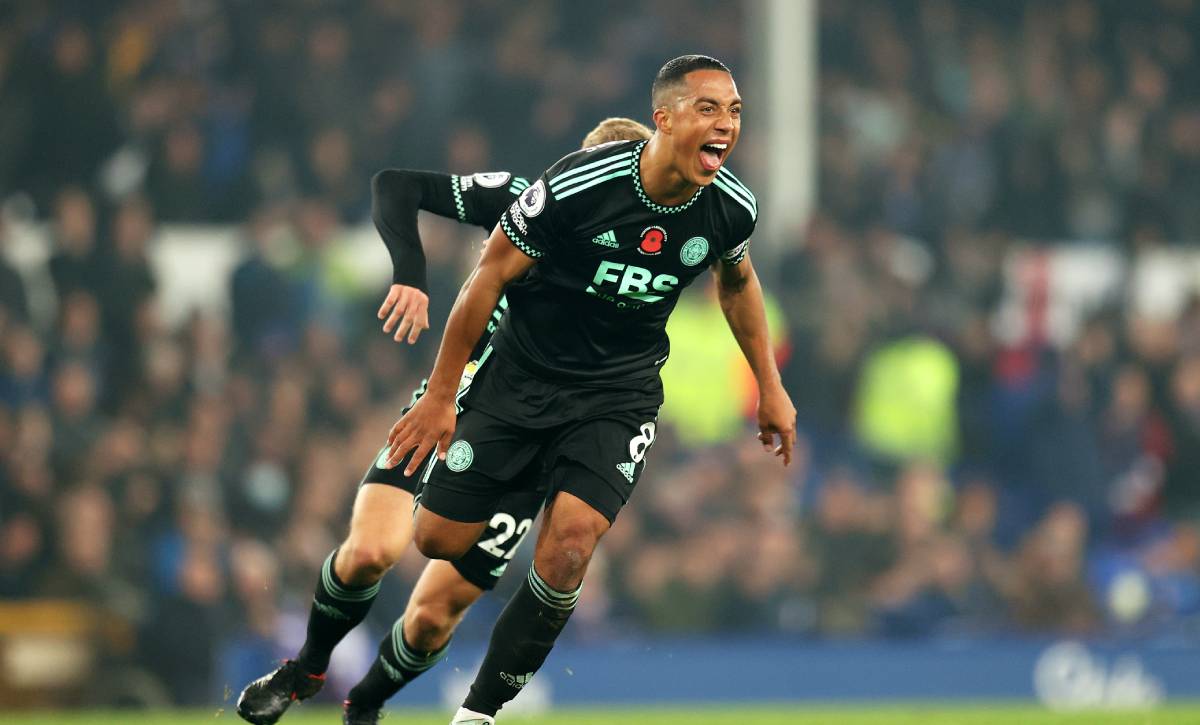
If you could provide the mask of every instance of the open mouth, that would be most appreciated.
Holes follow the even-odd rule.
[[[722,142],[715,142],[702,145],[700,151],[700,159],[702,167],[709,172],[713,172],[719,169],[729,148],[729,144]]]

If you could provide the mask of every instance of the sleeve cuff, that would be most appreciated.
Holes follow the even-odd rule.
[[[721,257],[722,262],[728,266],[737,266],[746,256],[749,249],[749,240],[747,240],[726,252]]]
[[[543,257],[544,253],[530,245],[514,228],[514,224],[510,220],[511,210],[500,217],[500,224],[502,229],[516,247],[528,256],[535,259]]]

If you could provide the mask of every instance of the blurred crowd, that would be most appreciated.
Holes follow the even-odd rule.
[[[538,173],[579,142],[598,120],[611,115],[648,116],[649,81],[665,59],[700,45],[736,66],[740,58],[740,7],[712,0],[647,4],[624,0],[607,1],[601,14],[591,6],[542,0],[517,4],[496,0],[325,0],[71,1],[10,0],[0,7],[0,127],[6,142],[0,153],[0,189],[28,190],[44,215],[62,183],[96,184],[110,197],[143,187],[163,221],[240,223],[259,205],[303,195],[328,199],[344,222],[359,222],[370,208],[366,178],[384,165],[476,171],[490,166]]]
[[[604,115],[645,116],[648,80],[664,58],[700,48],[741,68],[746,61],[743,7],[714,1],[605,4],[468,2],[8,2],[0,10],[0,193],[9,214],[30,209],[48,223],[54,247],[45,266],[17,271],[3,256],[6,231],[0,216],[0,599],[82,599],[126,622],[136,635],[107,648],[107,659],[156,671],[174,702],[210,702],[213,683],[246,681],[270,658],[295,652],[319,564],[344,534],[356,484],[430,361],[441,323],[411,350],[380,333],[375,315],[384,290],[363,286],[338,265],[344,226],[367,220],[370,172],[388,166],[537,173]],[[780,350],[784,380],[800,412],[798,461],[786,471],[754,442],[752,414],[732,439],[697,447],[684,419],[666,420],[637,493],[601,546],[568,636],[587,639],[641,632],[888,636],[1161,632],[1194,626],[1200,593],[1200,298],[1176,318],[1138,318],[1119,296],[1094,310],[1066,347],[1037,334],[1002,340],[995,325],[1006,258],[1022,244],[1105,242],[1131,255],[1200,238],[1200,4],[1193,2],[828,2],[820,3],[820,197],[816,215],[761,272],[787,327]],[[197,314],[178,330],[163,324],[149,252],[165,223],[237,224],[245,255],[228,280],[229,318]],[[443,318],[473,255],[477,232],[437,224],[426,227],[433,319]],[[397,568],[367,623],[378,633],[398,614],[423,561],[412,554]],[[29,296],[50,287],[57,302],[50,317],[36,314]],[[478,606],[493,614],[504,598],[492,596]]]
[[[791,327],[791,355],[783,377],[798,405],[815,463],[805,498],[815,508],[802,519],[816,564],[812,579],[819,629],[907,634],[1009,627],[1035,631],[1116,632],[1193,628],[1200,609],[1200,462],[1194,453],[1200,419],[1200,297],[1184,305],[1178,315],[1140,315],[1131,303],[1131,274],[1088,310],[1066,345],[1052,344],[1045,320],[1054,277],[1052,258],[1025,267],[1016,261],[1024,248],[1093,245],[1121,253],[1127,264],[1169,248],[1184,250],[1200,239],[1200,86],[1200,4],[1189,2],[958,3],[929,0],[897,3],[821,3],[820,202],[812,222],[781,262],[779,293]],[[1026,286],[1016,336],[1001,318],[1001,301],[1014,283]]]

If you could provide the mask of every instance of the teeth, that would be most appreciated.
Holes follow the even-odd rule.
[[[721,150],[725,150],[728,145],[723,143],[716,143],[712,144],[707,144],[710,146],[717,149]]]

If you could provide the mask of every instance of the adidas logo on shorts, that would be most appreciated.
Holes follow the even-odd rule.
[[[498,676],[508,685],[516,689],[521,689],[531,681],[535,673],[531,672],[523,675],[511,675],[501,671]]]
[[[624,462],[616,465],[617,470],[626,478],[629,483],[633,483],[636,463],[630,462]]]

